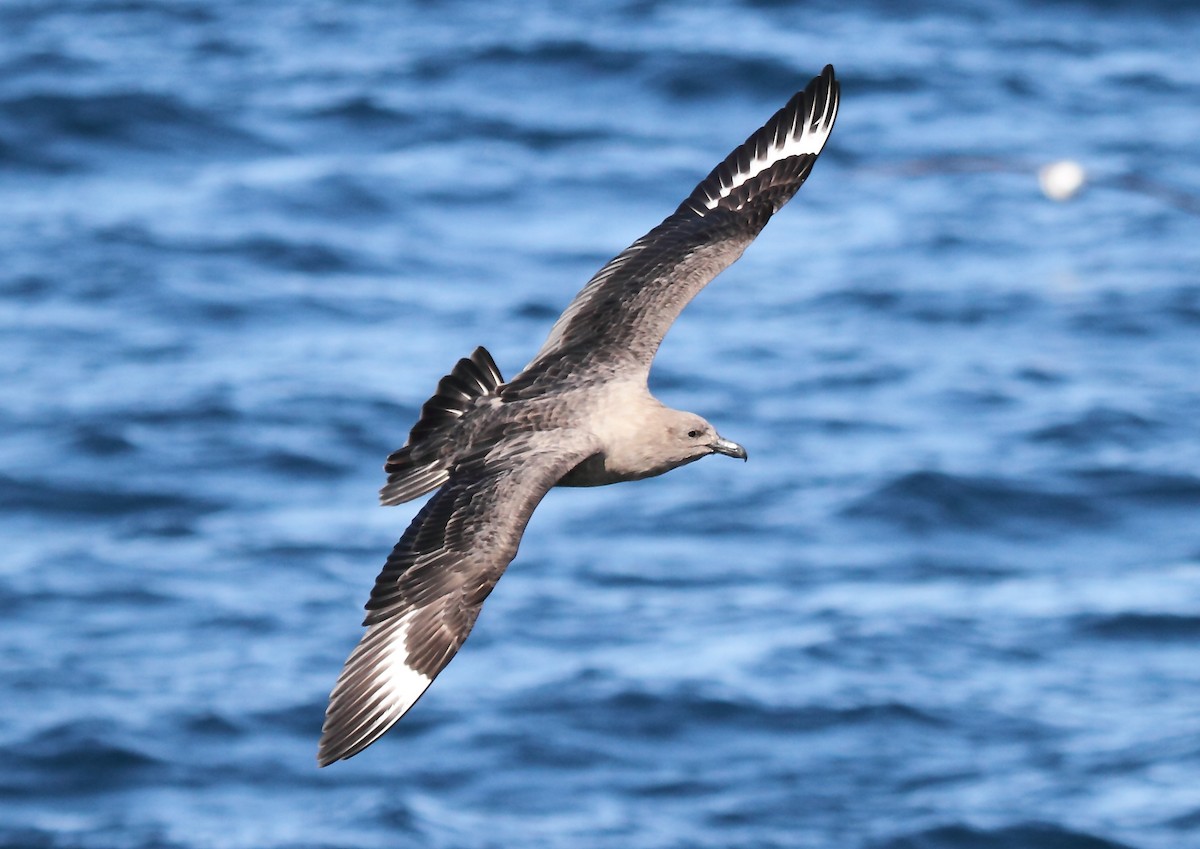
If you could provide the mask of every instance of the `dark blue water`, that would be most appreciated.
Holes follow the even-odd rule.
[[[1200,11],[1174,2],[922,3],[908,7],[772,2],[490,3],[10,0],[0,5],[0,540],[0,847],[250,849],[285,847],[811,847],[815,849],[1172,849],[1200,845],[1200,223],[1191,204],[1200,191]],[[318,772],[313,757],[328,692],[359,631],[360,608],[385,555],[415,510],[375,506],[382,459],[400,444],[440,374],[481,343],[510,375],[533,355],[560,309],[600,264],[670,212],[701,176],[829,61],[844,80],[840,122],[811,180],[741,260],[689,308],[660,353],[653,384],[666,403],[702,413],[751,452],[748,465],[715,458],[641,484],[550,494],[462,653],[394,732],[356,759]],[[1066,156],[1081,161],[1095,181],[1068,204],[1041,195],[1033,169]]]

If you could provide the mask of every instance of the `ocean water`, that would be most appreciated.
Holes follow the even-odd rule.
[[[978,0],[889,4],[754,2],[233,2],[229,0],[8,0],[0,4],[0,540],[0,848],[5,849],[277,849],[367,847],[799,847],[815,849],[1172,849],[1200,845],[1200,84],[1195,4]],[[670,405],[700,412],[750,451],[748,464],[714,458],[638,484],[550,493],[461,654],[399,726],[358,758],[318,771],[314,752],[329,689],[354,642],[369,586],[415,507],[377,508],[381,460],[401,442],[440,375],[480,343],[510,376],[532,356],[561,308],[600,264],[671,212],[701,177],[829,61],[843,81],[840,121],[810,181],[743,257],[685,312],[658,357],[652,387]],[[1057,204],[1039,192],[1035,169],[1063,157],[1081,162],[1092,180],[1076,198]]]

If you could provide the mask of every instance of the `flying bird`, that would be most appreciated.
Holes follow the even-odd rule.
[[[719,273],[737,259],[770,219],[803,185],[830,134],[838,109],[840,88],[829,65],[701,181],[671,215],[605,265],[567,306],[533,360],[513,380],[505,382],[491,356],[482,346],[442,378],[403,446],[387,458],[381,504],[396,505],[438,490],[419,511],[387,559],[366,605],[365,634],[346,662],[331,694],[317,756],[321,766],[355,755],[378,739],[408,711],[464,643],[485,600],[515,554],[532,511],[553,486],[597,486],[655,476],[714,453],[745,460],[745,448],[723,437],[702,416],[666,407],[650,394],[647,384],[651,363],[668,329],[689,301]]]

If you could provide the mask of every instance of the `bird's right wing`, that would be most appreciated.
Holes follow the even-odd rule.
[[[456,464],[447,482],[416,516],[389,557],[367,602],[366,633],[349,657],[331,695],[318,752],[320,766],[355,755],[380,737],[412,706],[466,640],[484,601],[514,556],[532,512],[543,497],[567,472],[599,450],[594,436],[580,431],[558,430],[514,435]]]

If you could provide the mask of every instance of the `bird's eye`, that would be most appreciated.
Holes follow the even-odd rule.
[[[688,432],[687,436],[694,439],[700,436],[700,431],[692,429]]]

